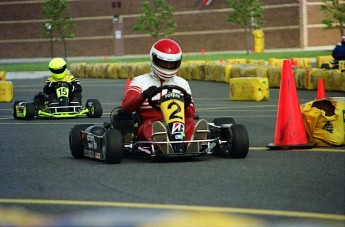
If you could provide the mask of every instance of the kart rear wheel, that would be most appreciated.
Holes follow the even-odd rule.
[[[96,99],[88,99],[86,102],[85,107],[89,110],[86,114],[88,117],[93,118],[99,118],[101,117],[103,112],[101,103]]]
[[[84,155],[84,150],[82,137],[81,132],[82,129],[83,131],[90,126],[93,126],[93,124],[78,124],[80,125],[75,125],[71,130],[69,134],[69,143],[72,156],[73,156],[76,158],[82,158]]]
[[[105,161],[110,164],[117,164],[121,163],[123,156],[123,140],[121,132],[119,130],[110,128],[105,133]]]
[[[230,156],[234,158],[244,158],[248,155],[249,149],[249,139],[247,131],[243,124],[235,124],[230,127],[231,133],[232,135],[231,148],[229,151]]]

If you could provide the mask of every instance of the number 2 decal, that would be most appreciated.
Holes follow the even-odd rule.
[[[174,106],[176,106],[176,110],[173,111],[169,117],[169,120],[171,120],[175,118],[180,119],[182,120],[183,118],[182,117],[177,115],[178,114],[181,112],[181,108],[180,105],[175,102],[171,102],[168,106],[168,109],[170,109]]]

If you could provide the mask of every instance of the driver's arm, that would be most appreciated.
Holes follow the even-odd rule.
[[[195,113],[196,112],[195,109],[194,103],[192,98],[191,104],[187,107],[185,107],[185,118],[193,118],[194,120]]]
[[[136,86],[130,86],[126,93],[122,102],[121,107],[124,111],[133,112],[137,111],[144,101],[144,99],[141,94],[141,88]]]
[[[57,83],[51,80],[49,76],[45,83],[45,86],[43,88],[43,92],[48,95],[49,95],[55,91],[55,87]]]
[[[82,87],[79,80],[73,76],[70,83],[71,84],[71,88],[72,92],[77,92],[81,93],[82,91]]]
[[[184,89],[185,89],[188,94],[190,94],[190,104],[187,106],[185,106],[185,118],[193,118],[194,120],[195,113],[195,111],[196,113],[193,99],[191,89],[188,82],[184,80],[182,82],[181,80],[179,86],[180,86]]]

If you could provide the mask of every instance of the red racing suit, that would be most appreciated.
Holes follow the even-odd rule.
[[[162,80],[152,72],[145,74],[133,78],[126,92],[123,100],[121,106],[122,109],[129,112],[138,112],[140,117],[140,124],[138,130],[138,138],[142,140],[149,141],[151,140],[152,130],[152,123],[155,121],[163,121],[163,116],[161,111],[153,108],[149,105],[148,101],[143,98],[141,94],[147,89],[152,86],[160,87],[166,85],[175,85],[180,87],[186,90],[186,92],[192,95],[190,87],[187,81],[181,77],[175,76],[168,80]],[[186,140],[190,140],[192,136],[195,125],[194,114],[195,116],[195,110],[193,98],[189,107],[185,107],[185,128]],[[168,91],[164,90],[152,98],[152,101],[157,101]]]

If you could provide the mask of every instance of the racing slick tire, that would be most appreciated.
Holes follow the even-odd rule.
[[[26,115],[24,119],[29,120],[30,120],[34,119],[35,115],[35,107],[33,103],[27,103],[26,110]]]
[[[86,113],[87,117],[94,118],[100,118],[102,115],[103,111],[101,103],[96,99],[88,99],[86,102],[85,106],[89,111]]]
[[[247,131],[243,124],[237,124],[233,118],[229,117],[225,117],[223,118],[217,118],[213,120],[213,123],[218,126],[225,124],[229,125],[229,128],[225,127],[219,130],[211,131],[211,138],[220,136],[221,140],[225,140],[228,142],[224,144],[216,145],[213,149],[213,154],[226,157],[239,158],[244,158],[247,156],[249,149],[249,140]]]
[[[117,164],[121,163],[123,156],[123,140],[122,135],[120,131],[116,129],[110,128],[105,133],[105,159],[106,163],[113,164]]]
[[[69,143],[72,156],[73,156],[78,159],[83,157],[84,155],[84,151],[83,142],[81,134],[81,130],[84,130],[90,126],[93,126],[93,124],[78,124],[80,125],[75,125],[71,130],[69,134]]]
[[[249,149],[249,139],[247,131],[244,125],[240,124],[235,124],[230,127],[231,132],[232,136],[231,144],[231,148],[229,151],[230,156],[233,158],[244,158],[248,155]]]
[[[211,122],[215,125],[220,127],[221,125],[226,124],[236,124],[236,121],[231,117],[219,117],[221,118],[216,118]],[[220,131],[219,129],[211,128],[210,132],[210,136],[208,137],[213,138],[220,137]],[[216,151],[215,154],[218,154],[220,149],[217,148],[219,148],[219,144],[214,150]]]
[[[34,119],[35,115],[35,107],[33,103],[31,103],[27,102],[25,105],[26,112],[25,115],[26,116],[20,117],[17,116],[16,107],[21,102],[25,102],[23,101],[15,101],[13,105],[13,117],[16,119],[21,119],[30,120]]]
[[[15,101],[13,104],[13,116],[15,119],[19,119],[20,117],[17,116],[17,113],[16,108],[19,104],[21,102],[25,102],[23,101]]]

